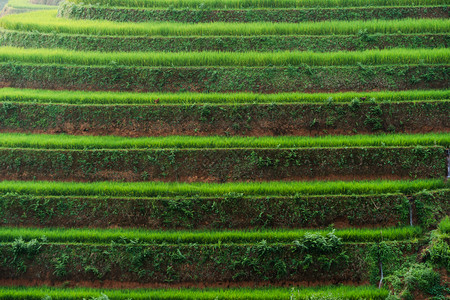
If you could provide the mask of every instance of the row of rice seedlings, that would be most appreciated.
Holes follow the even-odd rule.
[[[114,92],[70,91],[38,90],[30,89],[4,88],[0,90],[0,102],[27,102],[50,103],[83,104],[131,104],[154,105],[156,99],[159,105],[164,104],[202,104],[206,103],[215,104],[260,103],[317,103],[350,102],[356,99],[364,98],[378,102],[405,101],[444,100],[450,99],[450,90],[415,90],[392,92],[393,91],[370,92],[317,93],[290,93],[268,94],[244,93],[150,93]]]
[[[332,232],[344,242],[370,242],[402,240],[407,240],[417,238],[421,236],[423,232],[421,228],[416,226],[393,228],[392,227],[372,229],[362,228],[354,228],[334,230],[310,229],[286,229],[264,230],[251,230],[203,231],[205,230],[195,231],[186,230],[178,231],[172,231],[133,229],[108,229],[88,228],[84,229],[38,228],[0,227],[0,239],[3,242],[11,242],[20,237],[26,240],[37,239],[44,237],[46,242],[53,243],[110,243],[111,241],[132,240],[136,240],[140,243],[149,243],[153,244],[168,243],[195,243],[204,244],[227,243],[250,243],[259,242],[264,240],[270,243],[291,243],[313,233],[322,235],[326,235]]]
[[[251,137],[231,136],[227,137],[219,136],[180,136],[146,137],[133,138],[114,136],[80,136],[60,134],[55,135],[50,134],[0,133],[0,147],[7,148],[28,148],[51,149],[188,149],[197,149],[220,148],[224,149],[237,148],[284,148],[347,147],[403,147],[436,146],[450,147],[450,133],[410,134],[383,134],[379,135],[325,136],[313,137],[291,136],[259,137]]]
[[[247,52],[243,53],[229,52],[108,52],[90,52],[56,49],[27,49],[11,47],[0,47],[0,62],[17,61],[31,63],[46,63],[92,65],[109,65],[113,64],[133,66],[191,66],[195,67],[204,66],[301,66],[305,64],[313,66],[354,65],[361,64],[372,65],[395,64],[440,64],[447,63],[450,55],[450,49],[445,48],[437,49],[401,49],[354,51],[342,51],[330,53],[304,52],[300,51],[266,52]]]
[[[136,300],[151,299],[192,300],[196,299],[200,300],[207,299],[243,299],[254,300],[277,299],[293,299],[292,296],[299,300],[304,299],[317,299],[323,297],[332,297],[336,299],[384,299],[389,295],[389,291],[385,289],[381,289],[371,286],[341,286],[308,287],[300,288],[258,288],[254,289],[246,288],[206,289],[133,289],[133,290],[73,288],[67,289],[42,286],[38,287],[0,287],[0,299],[17,299],[34,300],[49,299],[58,300],[93,299],[100,296],[105,295],[110,299],[132,299]]]
[[[449,0],[417,0],[413,2],[406,0],[279,0],[275,1],[267,0],[168,0],[164,1],[152,0],[71,0],[71,2],[89,4],[95,5],[96,4],[111,6],[140,7],[148,7],[155,8],[159,7],[194,8],[222,8],[226,9],[235,8],[288,8],[311,7],[340,7],[347,6],[351,7],[358,6],[391,6],[414,5],[449,5]]]
[[[130,36],[218,36],[222,35],[233,36],[274,35],[313,35],[356,34],[363,30],[369,34],[376,33],[388,34],[409,33],[446,33],[450,31],[450,19],[419,19],[352,21],[335,21],[292,23],[272,23],[268,22],[256,23],[229,23],[223,22],[194,24],[162,22],[132,23],[116,22],[101,20],[77,20],[58,18],[56,11],[41,11],[7,16],[0,19],[0,27],[11,30],[34,31],[45,33],[59,33],[97,35]]]
[[[440,179],[429,179],[425,180],[414,180],[410,181],[400,180],[392,181],[386,180],[364,181],[295,181],[247,182],[212,183],[158,182],[113,182],[109,181],[84,183],[84,182],[25,181],[0,181],[0,193],[14,193],[44,196],[92,196],[131,197],[198,196],[221,197],[234,193],[241,194],[245,196],[282,196],[305,195],[358,195],[377,194],[398,193],[411,194],[425,190],[435,190],[449,188],[449,183]]]

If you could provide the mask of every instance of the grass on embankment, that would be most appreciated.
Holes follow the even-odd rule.
[[[450,232],[450,220],[449,216],[447,216],[439,223],[438,227],[440,232],[444,234],[449,234]]]
[[[414,19],[392,20],[388,21],[382,20],[358,21],[336,21],[293,23],[226,23],[222,22],[193,24],[187,23],[154,22],[142,23],[128,23],[99,20],[75,20],[56,17],[57,11],[41,11],[9,16],[0,19],[0,27],[11,30],[36,31],[47,33],[58,33],[119,36],[213,36],[221,35],[236,36],[269,35],[322,35],[345,34],[357,34],[362,30],[367,30],[367,34],[378,33],[386,34],[402,32],[403,34],[412,33],[447,33],[450,29],[450,20],[434,19]]]
[[[14,9],[18,9],[35,10],[49,10],[54,9],[58,6],[54,5],[36,4],[33,3],[32,4],[30,0],[10,0],[7,2],[7,6]]]
[[[448,185],[445,181],[438,179],[431,180],[395,181],[384,180],[370,181],[319,181],[299,182],[289,181],[253,182],[211,183],[153,182],[113,182],[109,181],[88,183],[66,182],[36,181],[0,181],[0,192],[6,192],[38,195],[94,196],[137,197],[180,196],[221,196],[232,193],[241,193],[245,196],[272,195],[284,196],[289,195],[336,195],[402,193],[409,194],[425,190],[445,189]]]
[[[187,149],[210,148],[298,148],[321,147],[380,147],[399,146],[403,147],[418,146],[439,146],[450,147],[450,134],[446,133],[412,134],[361,135],[343,136],[302,137],[288,136],[266,137],[240,137],[234,136],[230,137],[216,136],[205,137],[201,136],[184,136],[150,137],[133,138],[113,136],[79,136],[59,134],[57,135],[12,133],[0,133],[0,147],[9,148],[67,149],[169,149],[182,148]]]
[[[155,100],[158,99],[158,104],[202,104],[209,103],[213,104],[264,103],[325,103],[330,100],[334,102],[350,102],[355,98],[359,99],[364,97],[379,102],[410,101],[443,100],[450,100],[450,90],[417,90],[393,92],[392,91],[370,92],[317,93],[283,93],[273,94],[239,93],[151,93],[111,92],[73,91],[62,91],[8,88],[4,88],[0,90],[0,101],[20,102],[56,103],[79,104],[105,104],[109,105],[118,104],[128,104],[155,105]]]
[[[301,238],[310,233],[317,233],[324,235],[332,232],[344,242],[373,242],[395,240],[406,240],[420,237],[422,234],[422,228],[410,226],[397,228],[392,227],[372,229],[357,229],[353,228],[334,230],[295,229],[291,230],[287,229],[283,230],[260,230],[238,231],[231,230],[223,231],[192,231],[188,230],[182,231],[160,231],[133,229],[99,229],[95,228],[81,229],[39,228],[0,227],[0,239],[4,242],[11,242],[20,237],[26,240],[33,239],[39,239],[45,236],[46,242],[61,243],[108,243],[125,239],[132,240],[137,240],[141,243],[195,243],[204,244],[227,243],[248,243],[259,242],[263,240],[272,243],[290,243]]]
[[[14,61],[28,63],[51,64],[102,65],[153,66],[158,67],[165,66],[169,67],[178,66],[261,66],[301,66],[305,64],[315,66],[357,65],[361,64],[372,65],[395,64],[446,64],[450,53],[450,49],[408,49],[374,50],[343,52],[323,53],[299,51],[234,53],[230,52],[178,52],[174,53],[160,52],[89,52],[58,49],[29,49],[10,47],[1,47],[0,52],[0,62]]]
[[[103,293],[111,299],[173,299],[187,300],[220,299],[244,299],[248,300],[283,299],[289,299],[291,295],[295,295],[295,299],[311,299],[311,297],[327,297],[331,295],[340,299],[385,299],[388,295],[390,291],[383,289],[378,289],[372,286],[327,286],[321,287],[289,288],[267,288],[249,289],[247,288],[233,289],[142,289],[124,290],[75,288],[68,289],[40,286],[42,287],[0,287],[0,299],[20,299],[37,300],[46,299],[46,296],[50,296],[54,300],[70,300],[99,297]]]
[[[213,8],[286,8],[309,7],[332,7],[355,6],[390,6],[411,5],[443,5],[449,2],[445,0],[417,0],[412,4],[407,0],[300,0],[281,0],[276,1],[266,0],[168,0],[163,2],[156,0],[82,0],[72,0],[74,3],[95,4],[115,6],[138,7],[150,7],[154,8],[161,7],[179,7],[184,8],[188,7]]]

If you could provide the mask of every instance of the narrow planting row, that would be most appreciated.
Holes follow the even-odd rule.
[[[447,64],[450,53],[450,49],[403,49],[373,50],[346,52],[322,53],[300,51],[231,53],[227,52],[178,52],[174,53],[168,52],[96,52],[76,51],[60,49],[27,49],[11,47],[0,47],[0,62],[7,62],[12,61],[26,63],[74,65],[117,65],[149,67],[178,66],[198,67],[219,66],[237,66],[260,67],[270,65],[295,67],[307,65],[312,66],[341,66],[360,65],[425,64]]]
[[[362,286],[358,287],[350,286],[328,286],[317,288],[257,288],[251,289],[247,288],[235,289],[143,289],[124,290],[112,289],[98,289],[76,288],[67,289],[42,286],[40,287],[29,287],[25,288],[17,287],[4,287],[0,288],[0,299],[40,300],[46,297],[50,297],[54,300],[75,300],[99,297],[105,295],[111,299],[125,300],[129,299],[142,300],[154,299],[189,300],[224,299],[239,300],[243,299],[248,300],[270,300],[268,299],[282,300],[287,299],[292,296],[300,300],[308,300],[312,297],[326,297],[330,296],[354,300],[361,299],[369,299],[378,300],[385,299],[389,294],[388,290],[380,289],[370,286]]]
[[[207,197],[216,196],[223,197],[227,195],[240,193],[244,196],[279,196],[306,195],[358,195],[396,193],[411,194],[426,190],[448,189],[448,182],[441,179],[429,179],[427,180],[389,181],[385,180],[365,181],[304,181],[300,182],[296,181],[248,182],[213,183],[155,182],[114,182],[110,181],[85,183],[69,182],[29,181],[0,181],[0,192],[5,193],[15,193],[39,196],[98,196],[121,197],[173,197],[180,196],[189,197],[200,196]]]
[[[159,150],[190,149],[240,149],[277,148],[270,150],[291,149],[289,156],[294,159],[295,155],[293,150],[299,150],[298,148],[335,148],[349,147],[353,148],[364,147],[409,147],[416,146],[416,151],[425,153],[430,150],[421,147],[430,147],[435,146],[450,147],[450,135],[446,133],[370,135],[340,136],[307,137],[295,136],[265,137],[224,137],[216,136],[208,137],[178,136],[135,138],[112,136],[83,136],[32,134],[0,134],[0,148],[16,148],[84,150],[91,149],[103,150],[108,149],[124,150],[129,149],[140,149],[144,150],[155,149]],[[376,152],[379,148],[366,150]]]
[[[312,103],[333,104],[333,102],[345,102],[349,103],[355,100],[378,102],[426,101],[437,100],[450,100],[450,90],[446,89],[440,90],[416,90],[392,92],[391,91],[367,92],[315,93],[284,93],[268,94],[246,93],[154,93],[106,92],[80,91],[56,90],[27,89],[3,88],[0,91],[0,102],[11,102],[24,103],[28,102],[39,103],[91,104],[100,105],[122,105],[126,104],[147,105],[170,104],[254,104]]]
[[[409,240],[422,237],[423,229],[416,226],[390,227],[370,229],[364,228],[350,228],[334,230],[302,229],[243,230],[203,231],[182,230],[176,231],[162,230],[124,229],[74,228],[69,229],[59,228],[34,228],[0,227],[0,236],[3,243],[10,243],[20,237],[26,240],[39,239],[51,243],[59,243],[108,244],[112,242],[121,243],[129,241],[135,244],[187,244],[192,247],[209,244],[223,244],[246,244],[255,243],[263,240],[268,243],[295,244],[304,240],[308,241],[311,235],[317,235],[326,239],[339,240],[349,243],[354,243]]]
[[[56,10],[46,11],[32,12],[25,14],[8,16],[0,19],[0,27],[11,30],[32,31],[38,31],[44,33],[57,33],[103,35],[124,36],[213,36],[221,35],[238,36],[271,35],[340,35],[357,34],[362,30],[369,34],[378,33],[387,34],[410,33],[447,33],[450,29],[450,19],[410,19],[394,20],[342,21],[309,22],[295,23],[274,23],[268,22],[246,23],[234,23],[218,22],[193,24],[189,23],[156,22],[140,23],[127,23],[102,20],[78,20],[58,18]]]

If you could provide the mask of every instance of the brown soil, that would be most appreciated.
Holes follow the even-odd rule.
[[[408,175],[396,175],[392,174],[376,175],[366,174],[368,175],[333,175],[308,177],[298,176],[290,176],[287,178],[281,178],[275,177],[262,179],[260,178],[256,178],[249,180],[228,180],[224,181],[215,177],[194,176],[190,175],[182,176],[177,174],[176,178],[167,178],[163,179],[157,178],[152,178],[151,181],[162,182],[184,182],[188,183],[203,182],[207,183],[240,182],[262,182],[278,180],[289,181],[353,181],[376,180],[409,180],[412,178]],[[141,177],[137,177],[131,172],[117,172],[113,171],[109,174],[114,175],[115,178],[107,178],[104,176],[97,180],[90,180],[85,178],[72,176],[66,177],[60,177],[49,174],[47,175],[41,173],[27,172],[20,174],[0,174],[0,181],[15,181],[30,180],[51,181],[74,182],[89,182],[106,180],[110,181],[127,182],[135,182],[142,181]],[[417,177],[420,178],[433,178],[431,177]],[[108,173],[103,173],[103,175],[108,175]],[[99,174],[103,172],[98,172]]]
[[[124,289],[149,288],[250,288],[269,287],[273,286],[278,287],[307,287],[314,286],[335,285],[339,284],[355,286],[368,285],[370,282],[360,282],[348,281],[344,282],[340,281],[330,281],[300,282],[293,281],[265,282],[228,282],[202,283],[195,282],[177,283],[173,284],[169,283],[150,283],[124,282],[107,280],[101,281],[61,281],[39,280],[17,279],[0,279],[0,286],[42,286],[65,287],[80,287],[101,288]]]

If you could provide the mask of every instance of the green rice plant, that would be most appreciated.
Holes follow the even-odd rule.
[[[11,30],[30,31],[38,31],[44,33],[60,33],[94,35],[133,36],[213,36],[221,35],[236,36],[271,35],[313,35],[358,34],[362,29],[369,34],[376,33],[388,34],[400,32],[404,34],[411,33],[447,33],[450,29],[450,19],[445,20],[439,19],[404,19],[400,20],[338,21],[291,23],[224,23],[220,22],[191,24],[183,23],[152,22],[146,23],[128,23],[99,20],[77,20],[57,18],[57,11],[41,11],[7,16],[0,19],[0,27]]]
[[[446,133],[411,134],[354,135],[350,136],[325,136],[313,137],[291,136],[261,137],[248,137],[232,136],[228,137],[218,136],[183,136],[149,137],[132,138],[113,136],[77,136],[61,134],[49,134],[0,133],[0,147],[7,148],[71,149],[163,149],[186,148],[192,149],[207,148],[282,148],[339,147],[379,147],[400,146],[404,147],[419,146],[439,146],[450,147],[450,134]]]
[[[30,89],[2,88],[0,91],[0,102],[27,102],[50,103],[85,104],[128,104],[155,105],[155,100],[158,99],[158,104],[195,104],[212,103],[217,104],[258,103],[323,103],[331,100],[334,102],[350,102],[355,98],[359,99],[364,97],[379,102],[410,101],[439,100],[450,100],[450,90],[415,90],[392,92],[393,91],[370,92],[317,93],[289,93],[267,94],[245,93],[147,93],[113,92],[71,91],[40,90]]]
[[[409,194],[425,190],[436,190],[448,187],[448,183],[439,179],[430,180],[396,181],[383,180],[367,181],[316,181],[300,182],[296,181],[248,182],[210,183],[158,182],[110,182],[112,181],[86,183],[74,182],[30,181],[0,181],[0,192],[6,193],[10,192],[15,193],[38,195],[75,196],[153,197],[162,196],[221,196],[231,193],[241,193],[245,196],[269,195],[274,196],[303,195],[335,195],[405,193]]]
[[[197,243],[204,244],[227,243],[252,243],[264,240],[271,243],[290,243],[296,240],[301,240],[307,233],[315,233],[325,235],[332,232],[344,242],[371,242],[395,240],[407,240],[420,237],[423,233],[420,227],[409,226],[398,228],[358,229],[353,228],[336,230],[297,229],[291,230],[283,229],[271,230],[259,230],[237,231],[233,230],[221,231],[190,231],[186,230],[180,231],[160,231],[136,229],[93,229],[95,228],[81,229],[38,228],[0,227],[0,239],[4,242],[12,242],[19,237],[25,240],[38,239],[44,236],[47,242],[60,243],[92,243],[101,244],[124,240],[136,240],[140,243]]]
[[[296,288],[257,288],[253,289],[247,288],[207,289],[188,289],[184,288],[178,289],[133,289],[133,290],[73,288],[67,289],[42,286],[38,287],[0,287],[0,299],[15,299],[40,300],[49,297],[54,300],[59,300],[90,299],[104,294],[111,299],[133,299],[137,300],[150,299],[178,299],[182,300],[227,299],[245,299],[254,300],[277,299],[289,299],[292,293],[295,293],[295,299],[299,300],[304,299],[310,300],[311,298],[315,299],[332,296],[341,299],[385,299],[388,295],[390,291],[383,289],[378,289],[372,286],[341,286],[308,287]]]
[[[362,6],[390,6],[413,5],[447,5],[450,3],[446,0],[417,0],[412,4],[407,0],[319,0],[279,0],[275,1],[265,0],[168,0],[164,1],[152,0],[72,0],[72,2],[79,3],[90,4],[94,5],[96,4],[112,6],[141,7],[149,7],[153,8],[162,7],[171,7],[184,8],[189,7],[198,8],[287,8],[310,7],[325,7]]]
[[[0,62],[16,61],[28,63],[36,63],[45,64],[49,63],[64,64],[95,65],[108,65],[112,63],[121,65],[136,66],[254,66],[301,66],[305,64],[313,66],[352,65],[365,64],[370,65],[393,64],[441,64],[447,62],[450,55],[450,49],[404,49],[374,50],[326,53],[289,51],[277,52],[248,52],[244,53],[224,52],[97,52],[89,52],[58,49],[28,49],[9,47],[0,47]]]

